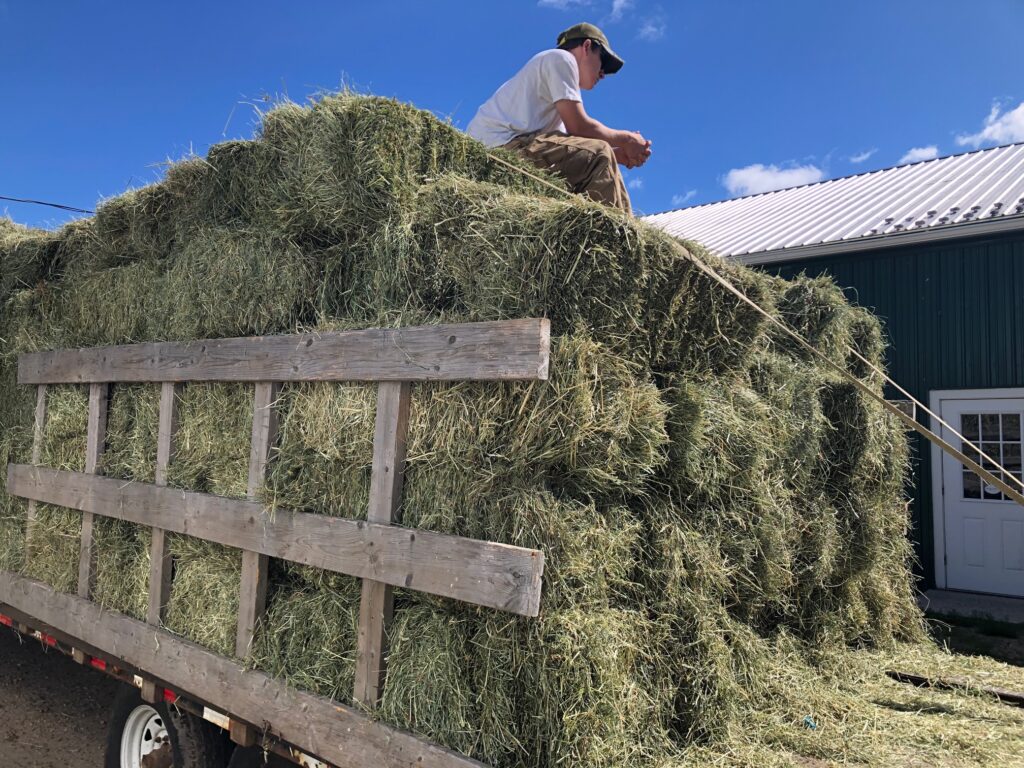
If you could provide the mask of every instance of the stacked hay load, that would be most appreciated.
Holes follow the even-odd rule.
[[[558,193],[551,183],[492,161],[483,147],[425,113],[389,100],[340,94],[304,107],[288,104],[265,114],[259,138],[214,146],[206,157],[172,165],[159,183],[105,202],[94,217],[45,234],[2,223],[0,249],[4,272],[0,332],[0,457],[27,463],[31,448],[33,394],[15,385],[16,356],[29,350],[357,327],[546,316],[553,322],[550,382],[414,386],[402,522],[408,526],[543,549],[547,558],[541,616],[532,620],[399,590],[381,718],[497,766],[627,766],[679,764],[732,736],[768,694],[797,707],[781,688],[782,670],[805,683],[819,673],[815,644],[891,646],[898,639],[921,639],[921,619],[911,598],[902,487],[907,455],[901,431],[885,414],[694,265],[705,262],[874,388],[878,374],[841,350],[852,344],[877,367],[885,349],[877,323],[820,280],[788,283],[720,262],[692,243],[683,245],[618,212]],[[300,384],[282,388],[281,435],[262,497],[268,505],[360,519],[367,507],[376,392],[364,385]],[[275,561],[268,609],[249,662],[302,687],[348,703],[352,689],[359,593],[355,579]],[[177,487],[239,497],[246,495],[251,391],[240,385],[187,385],[180,393],[181,424],[168,482]],[[239,552],[178,536],[171,547],[177,562],[166,626],[222,653],[233,653],[240,573]],[[32,531],[25,562],[24,504],[1,494],[0,563],[73,592],[62,552],[77,548],[77,514],[59,510]],[[158,397],[155,386],[113,387],[103,472],[129,480],[152,482]],[[99,541],[97,601],[138,617],[146,604],[149,534],[136,526],[106,523]],[[52,392],[42,463],[74,470],[84,453],[85,392],[69,386]],[[800,744],[805,754],[833,755],[836,744]]]

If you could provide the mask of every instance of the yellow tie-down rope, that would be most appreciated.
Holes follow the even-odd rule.
[[[1024,507],[1024,483],[981,450],[979,446],[968,440],[939,416],[934,413],[881,370],[866,359],[855,349],[850,348],[849,352],[866,365],[933,419],[943,426],[984,459],[990,463],[1011,482],[1017,485],[1017,489],[985,468],[944,439],[877,393],[848,371],[809,343],[801,335],[765,310],[712,268],[691,254],[679,244],[678,249],[695,266],[745,303],[794,340],[802,347],[832,368],[864,394],[873,399],[908,426],[1003,492],[1007,497]],[[576,197],[573,193],[559,187],[488,152],[491,159],[570,197]]]

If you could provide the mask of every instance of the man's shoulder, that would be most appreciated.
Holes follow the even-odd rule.
[[[568,63],[575,66],[575,59],[570,52],[557,48],[542,51],[534,55],[529,61],[527,66],[532,65],[541,66],[547,64],[553,64]]]

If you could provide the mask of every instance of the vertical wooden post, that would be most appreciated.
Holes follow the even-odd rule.
[[[278,426],[278,414],[274,405],[280,390],[280,384],[269,382],[258,382],[255,387],[252,435],[247,494],[250,499],[255,499],[258,491],[265,478],[271,450],[277,438]],[[239,615],[236,639],[236,655],[242,659],[249,655],[257,624],[265,609],[268,573],[268,556],[243,549],[242,554],[242,570],[239,600]],[[230,734],[233,741],[243,746],[251,746],[256,740],[254,730],[242,723],[231,720]]]
[[[31,456],[31,463],[37,467],[40,463],[46,416],[46,400],[47,384],[39,384],[37,390],[37,401],[35,413],[33,444]],[[27,510],[25,533],[25,559],[26,565],[31,558],[31,540],[35,519],[37,504],[34,500],[29,500]]]
[[[375,427],[374,448],[368,516],[369,522],[386,523],[397,522],[402,493],[409,414],[410,382],[381,382],[379,386]],[[393,605],[392,586],[364,578],[362,586],[354,699],[365,706],[376,707],[381,697],[386,670],[386,633],[392,617]]]
[[[87,441],[85,472],[91,474],[97,474],[99,470],[99,463],[105,448],[109,385],[104,383],[92,383],[90,387]],[[89,600],[95,583],[95,548],[93,544],[94,515],[90,513],[83,513],[83,521],[80,544],[80,553],[78,587],[78,596]]]
[[[171,561],[166,533],[162,528],[152,528],[150,560],[149,595],[147,613],[147,622],[156,625],[161,624],[170,595],[171,581]],[[169,465],[173,458],[174,450],[174,437],[177,430],[177,397],[181,386],[165,381],[161,386],[155,485],[166,486]]]

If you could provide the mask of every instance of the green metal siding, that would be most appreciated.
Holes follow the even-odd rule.
[[[784,276],[830,274],[853,301],[875,312],[884,321],[890,342],[887,362],[891,377],[928,406],[932,390],[1024,387],[1024,236],[1017,234],[1000,238],[960,241],[932,246],[885,249],[767,266],[768,271]],[[935,562],[931,483],[930,450],[925,439],[913,435],[915,486],[912,490],[913,535],[925,587],[934,586]]]

